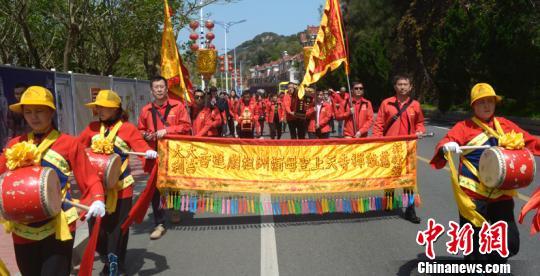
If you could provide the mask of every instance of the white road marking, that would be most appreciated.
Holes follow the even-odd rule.
[[[275,234],[273,216],[270,215],[262,216],[261,223],[261,276],[278,276],[279,274],[276,239]],[[260,198],[262,202],[270,201],[272,197],[268,194],[261,194]]]
[[[431,125],[431,127],[432,127],[445,130],[449,130],[450,128],[438,126]]]

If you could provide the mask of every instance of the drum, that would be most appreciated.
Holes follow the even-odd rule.
[[[479,179],[486,187],[495,188],[506,190],[526,187],[532,183],[536,172],[536,166],[534,157],[528,149],[516,150],[508,150],[501,147],[491,147],[491,148],[484,150],[480,158],[478,176],[479,174]]]
[[[243,120],[241,124],[241,131],[248,131],[248,132],[253,130],[252,124],[251,120]]]
[[[60,181],[55,171],[51,168],[38,166],[29,166],[6,172],[0,176],[0,215],[6,219],[20,223],[30,223],[42,221],[49,219],[57,215],[61,209],[62,199]]]
[[[92,165],[96,170],[106,189],[111,189],[116,186],[121,174],[121,159],[119,155],[115,153],[109,155],[105,154],[95,153],[89,148],[87,148],[86,151],[88,158]]]

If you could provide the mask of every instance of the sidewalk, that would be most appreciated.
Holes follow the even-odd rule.
[[[7,234],[1,226],[0,229],[0,252],[0,258],[4,263],[12,275],[17,275],[19,272],[16,262],[11,234]],[[80,262],[85,249],[89,233],[87,223],[79,221],[77,221],[77,231],[76,231],[74,247],[72,262],[74,267],[78,265]],[[132,174],[137,182],[138,182],[146,177],[143,171],[142,162],[136,157],[130,157],[130,165],[132,170]],[[78,191],[74,191],[74,195],[78,194]],[[73,189],[77,189],[75,186]]]

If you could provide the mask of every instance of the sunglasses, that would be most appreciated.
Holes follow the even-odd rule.
[[[365,88],[361,87],[354,87],[354,90],[362,90]]]
[[[195,99],[201,99],[205,96],[195,96]]]

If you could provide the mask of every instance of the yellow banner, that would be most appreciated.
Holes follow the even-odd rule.
[[[159,145],[160,157],[157,182],[158,189],[166,189],[188,191],[205,191],[239,193],[304,194],[359,192],[406,187],[416,187],[416,141],[414,136],[373,139],[345,139],[292,141],[282,140],[250,140],[203,138],[178,136],[171,139],[160,140]]]

